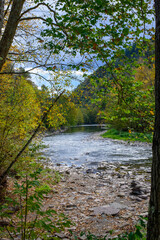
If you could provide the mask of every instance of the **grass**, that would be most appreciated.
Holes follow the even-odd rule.
[[[131,130],[127,131],[119,131],[115,129],[111,129],[107,130],[104,134],[100,135],[105,138],[110,138],[119,140],[130,141],[134,141],[132,142],[136,141],[145,142],[151,143],[152,141],[152,133],[144,133],[132,132]]]

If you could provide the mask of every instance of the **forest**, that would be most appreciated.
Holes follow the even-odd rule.
[[[160,4],[158,0],[153,1],[147,0],[119,0],[115,1],[109,0],[59,0],[55,1],[43,0],[1,0],[0,5],[0,239],[19,239],[23,240],[48,239],[65,239],[60,233],[71,229],[67,239],[136,239],[159,240],[160,236],[160,174],[159,167],[160,155],[159,151],[160,137],[160,97],[159,93],[160,87],[160,34],[159,30],[160,24]],[[140,226],[130,226],[128,231],[117,236],[107,237],[99,237],[91,233],[84,236],[81,231],[74,233],[72,230],[73,224],[63,212],[59,213],[57,209],[44,207],[45,198],[57,188],[63,178],[60,173],[46,166],[44,157],[41,153],[45,147],[42,141],[43,136],[48,132],[62,131],[70,126],[82,125],[83,124],[106,124],[110,130],[103,136],[108,138],[123,132],[129,135],[129,139],[137,140],[152,143],[152,162],[150,200],[149,204],[148,217],[140,220]],[[83,80],[75,87],[73,83],[75,73],[83,75]]]

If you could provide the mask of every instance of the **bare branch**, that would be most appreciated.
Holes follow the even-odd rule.
[[[39,16],[35,17],[30,17],[22,18],[18,21],[21,22],[19,21],[24,21],[35,20],[36,19],[41,20],[45,22],[46,22],[46,19],[42,17],[37,17]],[[57,27],[58,25],[54,23],[52,23],[52,25]]]
[[[42,17],[38,16],[34,17],[35,16],[31,17],[28,17],[22,18],[18,21],[20,22],[21,21],[27,21],[25,20],[29,21],[27,20],[33,20],[38,19],[44,21],[46,21],[46,19]]]
[[[40,6],[44,6],[48,8],[50,12],[55,13],[55,11],[47,4],[43,2],[44,3],[39,3],[35,6],[31,8],[30,8],[23,12],[20,16],[20,18],[27,13],[30,12],[35,9],[39,7]]]
[[[37,8],[41,5],[43,4],[41,3],[37,4],[37,5],[33,7],[28,9],[22,13],[21,12],[20,18],[27,13]]]

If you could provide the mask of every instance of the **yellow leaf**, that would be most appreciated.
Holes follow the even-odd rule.
[[[152,110],[150,111],[151,115],[154,115],[154,112]]]

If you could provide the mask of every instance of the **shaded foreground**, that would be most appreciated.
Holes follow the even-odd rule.
[[[45,196],[45,207],[48,207],[57,211],[62,211],[76,224],[70,229],[77,234],[83,231],[89,231],[99,237],[105,236],[110,230],[114,230],[113,237],[123,232],[132,231],[140,216],[146,217],[148,213],[148,207],[150,183],[150,172],[143,172],[137,168],[138,169],[133,169],[128,166],[123,166],[117,163],[118,164],[107,164],[99,165],[98,172],[95,173],[89,169],[84,173],[81,168],[67,168],[60,171],[63,173],[62,181],[55,186],[53,193]],[[62,239],[72,239],[68,232],[56,233]],[[82,239],[86,239],[83,236]]]

